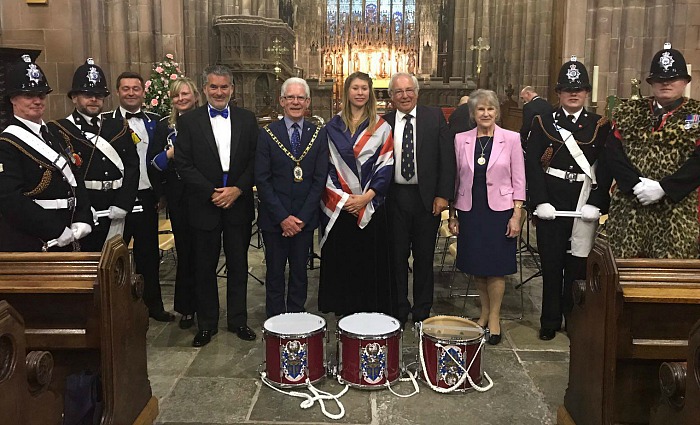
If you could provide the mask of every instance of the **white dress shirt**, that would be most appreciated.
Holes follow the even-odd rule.
[[[136,134],[140,138],[140,142],[135,145],[139,156],[139,165],[140,173],[138,190],[152,189],[152,185],[148,177],[146,157],[148,149],[149,139],[147,131],[143,119],[133,117],[133,118],[128,119],[129,126]],[[120,106],[119,109],[122,117],[126,117],[127,112],[130,112]],[[141,112],[140,108],[139,110],[133,113]]]
[[[220,115],[213,117],[210,116],[210,122],[215,139],[223,172],[228,174],[230,165],[231,145],[231,123],[230,108],[226,107],[229,109],[229,114],[228,118],[224,118]],[[208,108],[214,109],[210,104]]]
[[[403,118],[408,115],[398,110],[396,112],[394,130],[394,156],[395,160],[394,175],[394,181],[399,184],[418,184],[418,174],[417,161],[414,159],[417,151],[416,146],[416,140],[417,128],[416,117],[417,107],[413,107],[415,108],[409,112],[412,116],[411,122],[413,127],[414,165],[415,174],[408,182],[401,174],[401,165],[403,138],[404,131],[406,124],[406,120]]]

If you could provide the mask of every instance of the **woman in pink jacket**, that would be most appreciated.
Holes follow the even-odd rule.
[[[522,204],[525,199],[525,178],[524,159],[518,133],[503,129],[496,125],[500,112],[498,99],[495,93],[489,90],[477,90],[471,93],[469,101],[470,115],[476,123],[476,128],[455,135],[457,170],[455,199],[450,208],[449,228],[457,236],[457,268],[463,272],[474,276],[481,303],[481,313],[477,323],[489,330],[488,342],[493,345],[501,342],[500,310],[505,288],[505,275],[516,273],[516,239],[521,229]]]

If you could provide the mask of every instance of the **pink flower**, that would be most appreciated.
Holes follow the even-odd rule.
[[[152,85],[152,81],[151,80],[147,80],[145,83],[145,88],[148,89]]]
[[[150,105],[154,107],[157,106],[159,102],[158,103],[158,99],[154,98],[155,99],[152,99],[150,103],[152,104]]]
[[[165,70],[160,66],[159,66],[155,68],[155,70],[157,73],[161,73]]]
[[[174,56],[171,54],[166,54],[165,57],[172,60],[173,58],[174,60]]]
[[[176,66],[175,71],[176,69],[176,72],[180,73],[181,72],[179,67]]]
[[[177,79],[178,78],[177,74],[174,73],[170,75],[170,79],[173,80]]]

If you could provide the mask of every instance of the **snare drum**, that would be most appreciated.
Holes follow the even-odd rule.
[[[464,370],[468,370],[469,375],[476,386],[482,382],[482,350],[479,350],[484,334],[483,328],[476,323],[465,318],[450,316],[436,316],[429,318],[422,322],[422,349],[420,353],[423,359],[425,370],[428,379],[432,385],[442,388],[451,388],[463,377]],[[473,389],[467,378],[456,390],[468,390]],[[419,376],[424,379],[426,374],[422,370]]]
[[[284,388],[302,386],[308,378],[312,384],[318,381],[326,374],[325,363],[325,350],[324,337],[326,333],[326,321],[321,317],[307,313],[285,313],[267,319],[263,326],[263,334],[265,353],[265,369],[267,377],[273,385]]]
[[[386,382],[392,383],[400,377],[401,338],[402,330],[398,321],[392,317],[379,313],[358,313],[343,318],[338,322],[337,343],[338,376],[349,385],[358,388],[371,389],[382,388]]]

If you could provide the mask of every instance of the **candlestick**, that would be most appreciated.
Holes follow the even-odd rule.
[[[596,103],[598,98],[598,84],[599,70],[599,66],[594,66],[593,69],[592,93],[592,95],[591,99],[592,103]]]

